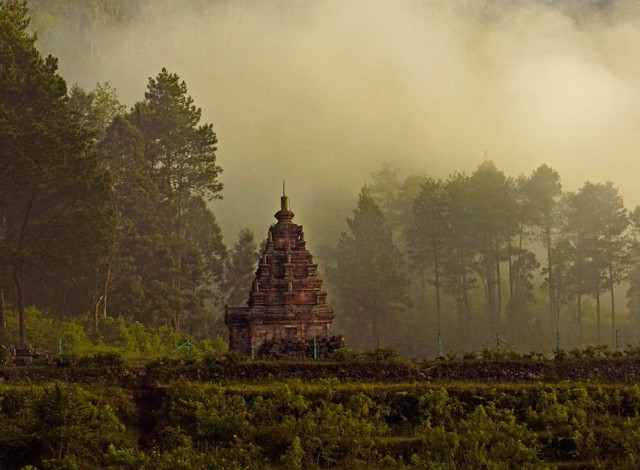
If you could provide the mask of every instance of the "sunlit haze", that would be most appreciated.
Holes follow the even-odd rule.
[[[528,174],[543,161],[559,171],[566,189],[576,189],[584,180],[615,182],[631,208],[640,202],[637,180],[640,164],[640,3],[629,1],[364,1],[325,0],[310,2],[280,2],[222,1],[213,7],[197,9],[188,2],[164,2],[165,6],[151,9],[121,30],[108,26],[94,32],[93,55],[72,54],[63,45],[79,41],[72,31],[57,31],[41,26],[39,48],[60,58],[60,71],[67,81],[91,90],[97,82],[109,82],[128,106],[142,99],[148,79],[165,67],[184,79],[206,122],[212,122],[219,138],[218,160],[223,169],[223,200],[211,203],[228,241],[234,238],[241,227],[249,226],[262,238],[278,205],[283,177],[299,223],[319,231],[324,220],[338,227],[353,208],[359,188],[385,161],[402,176],[420,172],[442,178],[454,171],[471,172],[486,157],[508,175]]]

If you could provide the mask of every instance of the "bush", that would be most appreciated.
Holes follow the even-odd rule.
[[[566,351],[563,349],[558,349],[554,350],[554,360],[558,361],[562,361],[566,359],[567,359],[568,355]]]
[[[398,360],[400,357],[398,351],[391,347],[379,346],[371,351],[366,351],[364,354],[365,358],[369,360],[373,360],[377,362],[389,362]]]
[[[468,351],[470,352],[464,352],[463,355],[463,360],[475,360],[477,359],[477,355],[476,352],[472,351]]]
[[[238,365],[243,363],[248,360],[247,356],[240,351],[236,350],[228,350],[223,357],[223,362],[228,365]]]
[[[83,326],[77,322],[72,320],[70,321],[63,322],[59,330],[59,336],[62,341],[62,348],[63,352],[80,354],[85,352],[91,348],[91,342],[85,331]]]
[[[207,355],[211,355],[219,357],[223,357],[225,353],[229,352],[229,348],[227,344],[220,336],[216,336],[213,341],[208,338],[198,342],[197,346],[203,353]]]
[[[351,362],[359,362],[363,360],[363,356],[360,352],[347,347],[343,347],[335,350],[330,354],[330,360],[338,362],[346,363]]]

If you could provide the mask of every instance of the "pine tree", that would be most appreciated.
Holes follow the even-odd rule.
[[[259,256],[253,233],[249,228],[245,228],[240,231],[238,238],[224,263],[225,267],[224,274],[224,281],[223,285],[226,303],[231,306],[238,306],[243,304],[248,298],[248,294],[255,272]]]
[[[410,263],[413,267],[426,274],[429,282],[435,288],[436,304],[436,316],[438,333],[442,332],[441,292],[442,260],[448,236],[448,229],[446,196],[444,184],[439,180],[429,179],[421,185],[421,191],[414,202],[414,223],[407,232],[410,257]]]
[[[385,227],[384,218],[380,209],[375,203],[368,189],[364,187],[360,194],[353,218],[347,220],[350,233],[343,233],[339,240],[337,264],[329,273],[347,328],[348,340],[360,347],[373,347],[380,341],[386,342],[393,339],[401,311],[409,304],[407,289],[407,280],[402,268],[402,257],[393,243],[390,231]]]
[[[559,291],[563,288],[558,285],[558,280],[555,275],[554,268],[557,264],[554,255],[556,240],[562,221],[561,207],[562,187],[559,174],[547,165],[543,164],[534,171],[531,176],[521,181],[519,192],[523,200],[523,221],[536,229],[546,249],[546,265],[544,271],[546,278],[545,284],[548,290],[549,314],[550,323],[555,331],[558,331],[561,304]]]
[[[65,81],[56,73],[57,60],[50,56],[44,59],[35,46],[36,38],[27,32],[28,21],[25,3],[14,0],[0,1],[0,79],[0,219],[4,224],[1,245],[2,262],[11,266],[15,285],[20,325],[20,344],[26,343],[25,309],[28,281],[48,266],[68,263],[72,255],[92,259],[98,258],[108,245],[106,241],[111,230],[110,211],[106,203],[109,192],[108,178],[99,169],[97,160],[90,150],[90,137],[82,128],[77,118],[67,104]]]
[[[601,293],[608,288],[611,298],[612,319],[611,328],[611,342],[615,340],[615,305],[614,288],[624,277],[628,264],[626,231],[629,221],[621,195],[611,182],[600,184],[585,182],[578,192],[569,195],[568,200],[569,210],[567,228],[567,233],[574,241],[576,260],[575,264],[578,286],[584,286],[577,294],[586,293],[596,299],[596,310],[597,342],[601,343]]]
[[[201,124],[201,110],[194,105],[193,100],[187,93],[186,83],[176,75],[163,68],[156,78],[150,78],[144,100],[136,104],[129,115],[129,120],[142,134],[144,145],[144,155],[149,174],[163,198],[163,205],[169,216],[165,226],[165,235],[171,254],[173,275],[170,283],[158,285],[160,295],[172,300],[168,302],[158,299],[163,310],[174,310],[172,322],[176,330],[181,328],[182,317],[186,315],[193,327],[195,318],[202,315],[202,301],[206,290],[193,288],[195,280],[220,282],[222,274],[222,260],[226,251],[214,216],[206,207],[204,201],[219,198],[222,185],[218,180],[221,169],[216,162],[216,136],[210,123]],[[194,215],[205,225],[200,226],[209,232],[195,236],[193,221]],[[208,246],[202,245],[205,239]]]

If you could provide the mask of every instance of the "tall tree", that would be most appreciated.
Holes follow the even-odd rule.
[[[609,289],[611,301],[611,340],[615,341],[615,305],[614,286],[623,280],[628,263],[625,232],[629,222],[621,195],[611,182],[600,184],[586,182],[577,193],[569,195],[568,231],[573,234],[576,249],[579,284],[586,287],[586,291],[596,299],[597,325],[597,342],[601,342],[601,308],[600,296],[603,290]]]
[[[38,266],[54,261],[59,264],[67,261],[72,252],[95,256],[110,231],[110,213],[106,204],[109,191],[108,179],[99,170],[97,159],[90,151],[90,139],[67,104],[66,83],[56,72],[58,62],[52,57],[43,58],[35,46],[35,37],[27,33],[28,21],[25,3],[14,0],[0,1],[0,62],[3,71],[0,75],[0,219],[4,221],[5,227],[1,250],[3,261],[11,266],[16,290],[21,344],[26,344],[25,305],[29,278]]]
[[[221,169],[216,162],[216,148],[217,138],[210,123],[201,124],[201,110],[195,106],[193,100],[187,93],[186,83],[176,75],[163,68],[156,78],[150,78],[144,100],[135,105],[129,116],[130,120],[142,134],[144,143],[144,153],[151,177],[159,191],[164,196],[167,209],[173,214],[171,222],[167,225],[172,254],[175,264],[172,286],[164,286],[176,291],[178,298],[185,289],[189,292],[188,278],[195,279],[197,264],[193,264],[195,252],[203,248],[191,237],[192,231],[188,230],[185,215],[195,198],[213,199],[219,198],[222,185],[218,180]],[[173,323],[179,329],[184,309],[179,302],[173,305],[175,312]],[[221,237],[219,242],[214,242],[221,246]]]
[[[499,332],[503,305],[501,266],[502,253],[508,240],[517,232],[517,216],[518,212],[513,181],[500,172],[491,161],[486,161],[480,164],[469,180],[470,192],[469,207],[473,222],[473,230],[476,240],[476,248],[479,256],[478,273],[483,282],[493,334]]]
[[[637,206],[629,215],[631,230],[629,241],[629,247],[630,267],[627,277],[629,284],[626,294],[627,302],[627,307],[633,321],[635,332],[637,336],[640,331],[640,206]]]
[[[255,241],[253,232],[248,228],[245,228],[240,231],[238,238],[224,263],[225,266],[223,287],[225,295],[225,300],[228,305],[235,306],[240,305],[248,300],[248,294],[255,272],[259,256],[257,245]]]
[[[460,344],[465,345],[470,337],[471,321],[470,291],[477,286],[477,280],[473,272],[472,267],[475,254],[475,236],[473,226],[473,215],[470,209],[470,199],[471,195],[468,175],[456,173],[449,177],[445,184],[445,211],[447,219],[446,232],[447,236],[441,264],[442,274],[441,284],[444,292],[454,297],[458,312]]]
[[[537,239],[541,240],[546,249],[546,265],[545,269],[546,277],[545,283],[548,291],[549,313],[550,324],[558,332],[559,326],[559,306],[561,302],[558,297],[560,288],[554,275],[554,267],[557,263],[554,259],[554,246],[562,221],[561,207],[560,202],[562,195],[562,188],[559,175],[556,171],[543,163],[527,178],[520,181],[519,191],[523,201],[523,221],[533,226],[538,233]]]
[[[146,297],[154,283],[171,280],[172,274],[167,237],[163,227],[171,215],[162,203],[163,198],[149,174],[144,158],[144,143],[141,133],[124,118],[117,116],[106,131],[104,139],[97,145],[97,151],[103,166],[109,171],[112,181],[112,195],[110,202],[117,217],[117,223],[112,233],[110,250],[106,263],[102,304],[102,314],[106,317],[108,305],[116,312],[126,317],[147,323],[153,323],[146,312],[149,304]]]
[[[419,194],[414,202],[414,223],[407,232],[410,257],[410,264],[424,274],[428,275],[428,282],[435,288],[436,306],[436,319],[438,334],[442,333],[441,279],[442,273],[442,259],[447,242],[449,227],[447,218],[448,214],[445,187],[441,181],[430,178],[423,183]]]
[[[402,268],[402,259],[393,242],[390,231],[385,227],[383,213],[374,201],[368,189],[364,187],[361,191],[353,218],[346,220],[350,231],[341,235],[339,242],[337,264],[330,272],[330,278],[343,312],[349,331],[354,333],[353,342],[360,347],[373,346],[379,341],[389,341],[393,339],[392,334],[402,308],[409,304],[407,292],[407,281]]]

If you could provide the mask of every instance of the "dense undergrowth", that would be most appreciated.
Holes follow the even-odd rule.
[[[158,360],[145,365],[132,363],[115,354],[100,354],[93,357],[62,357],[47,366],[0,367],[0,469],[75,469],[286,468],[637,468],[640,464],[640,388],[628,374],[640,374],[640,360],[634,357],[583,357],[558,355],[557,359],[491,357],[425,362],[400,361],[392,357],[371,355],[340,361],[250,361],[231,354]]]
[[[70,384],[5,385],[0,388],[0,467],[55,469],[94,468],[128,469],[231,468],[539,468],[636,468],[640,462],[640,387],[633,385],[559,383],[555,384],[393,383],[345,383],[332,379],[309,382],[297,380],[275,383],[239,383],[224,385],[209,383],[174,382],[143,390],[104,386],[88,387]]]

